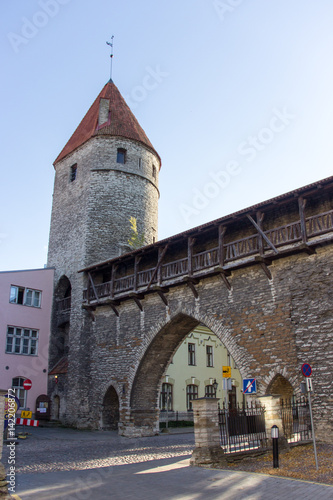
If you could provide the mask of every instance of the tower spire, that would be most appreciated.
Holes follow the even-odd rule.
[[[112,34],[111,38],[111,42],[108,42],[107,40],[106,44],[110,46],[111,50],[110,57],[110,79],[112,82],[112,69],[113,53],[113,41],[114,37]]]

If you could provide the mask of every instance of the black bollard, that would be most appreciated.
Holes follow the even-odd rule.
[[[273,425],[271,429],[271,434],[273,449],[273,468],[279,468],[279,464],[278,447],[278,439],[279,431],[277,426],[275,425]]]

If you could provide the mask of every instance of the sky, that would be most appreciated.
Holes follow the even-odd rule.
[[[161,157],[159,216],[159,240],[332,175],[333,87],[333,1],[327,0],[171,0],[167,2],[155,0],[17,0],[13,2],[1,2],[0,17],[2,73],[0,99],[1,112],[0,253],[0,271],[42,268],[46,263],[54,177],[53,163],[110,76],[110,48],[106,43],[114,36],[112,78]]]

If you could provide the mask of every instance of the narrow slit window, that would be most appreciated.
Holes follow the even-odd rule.
[[[124,164],[126,163],[126,149],[122,148],[118,148],[117,151],[117,163]]]
[[[77,164],[75,164],[71,166],[70,175],[70,182],[74,182],[76,180],[77,174]]]

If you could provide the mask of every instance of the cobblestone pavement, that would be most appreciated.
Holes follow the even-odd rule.
[[[257,500],[290,499],[333,500],[333,487],[313,483],[241,472],[197,468],[189,467],[189,458],[194,446],[193,434],[167,434],[149,438],[128,439],[120,437],[114,432],[95,432],[58,429],[37,428],[31,430],[27,439],[20,441],[16,448],[16,494],[23,500],[105,500],[152,500],[208,500],[219,499],[238,500],[249,499]],[[8,455],[10,450],[5,446],[2,461],[8,469]]]

